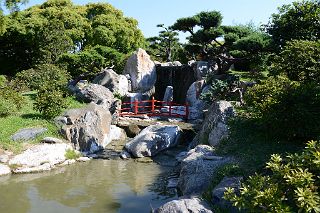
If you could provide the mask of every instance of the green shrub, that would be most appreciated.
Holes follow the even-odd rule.
[[[67,84],[70,77],[66,70],[60,68],[54,65],[50,64],[42,64],[34,68],[22,71],[16,75],[16,80],[21,83],[25,84],[30,90],[38,90],[42,87],[46,86],[50,83],[50,87],[54,87],[54,88],[59,90],[63,90],[65,89]]]
[[[7,116],[16,113],[22,107],[25,102],[25,100],[23,96],[18,92],[9,86],[2,88],[0,88],[0,116]]]
[[[0,88],[4,87],[7,81],[6,77],[4,75],[0,75]]]
[[[63,109],[67,107],[67,102],[62,91],[58,90],[56,90],[53,88],[49,86],[50,87],[43,87],[39,89],[36,98],[34,105],[34,108],[40,112],[45,118],[50,119],[54,118],[54,117],[59,115]]]
[[[65,155],[66,159],[70,159],[68,160],[72,159],[76,159],[82,156],[81,155],[80,153],[75,151],[76,150],[71,149],[67,149]]]
[[[320,186],[320,143],[316,141],[309,141],[306,148],[301,154],[290,154],[284,159],[277,155],[272,155],[270,162],[268,162],[266,167],[270,172],[272,174],[266,176],[257,174],[251,177],[243,183],[240,189],[240,194],[236,195],[233,189],[228,188],[225,194],[225,198],[233,203],[234,206],[249,212],[320,212],[320,198],[319,194]]]
[[[317,138],[320,134],[320,96],[319,98],[320,90],[320,86],[315,83],[300,83],[291,81],[285,78],[274,78],[272,77],[261,84],[249,89],[245,97],[246,102],[246,106],[251,115],[259,120],[266,132],[268,132],[272,135],[279,138],[280,137],[286,139],[296,139],[303,141]]]
[[[290,80],[298,81],[303,82],[320,82],[320,41],[314,41],[292,40],[294,41],[288,42],[280,54],[274,57],[273,62],[270,68],[270,73],[274,75],[282,74],[286,74]]]

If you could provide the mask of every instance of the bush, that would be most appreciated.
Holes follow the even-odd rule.
[[[299,84],[299,83],[291,81],[285,78],[274,78],[272,77],[261,84],[248,89],[245,99],[249,111],[253,117],[258,118],[265,130],[273,136],[291,140],[294,139],[298,139],[302,141],[306,140],[315,139],[320,135],[320,96],[319,98],[320,90],[320,86],[314,83]]]
[[[82,156],[81,155],[80,153],[75,151],[76,150],[71,149],[67,149],[65,155],[66,159],[70,159],[68,160],[72,159],[76,159]]]
[[[42,87],[42,88],[38,90],[38,94],[37,94],[34,106],[34,108],[40,112],[45,118],[50,119],[51,119],[59,115],[63,109],[67,107],[67,105],[66,100],[62,91],[58,90],[49,86],[50,87]]]
[[[0,88],[5,86],[5,85],[7,81],[6,77],[4,76],[6,75],[0,75]]]
[[[38,90],[42,87],[46,86],[50,83],[50,87],[54,87],[56,89],[61,90],[65,90],[67,84],[70,77],[66,70],[60,68],[54,65],[50,64],[42,64],[34,68],[22,71],[16,75],[16,81],[17,81],[24,84],[31,90]]]
[[[236,195],[233,189],[228,188],[225,194],[225,198],[233,203],[233,205],[240,209],[244,209],[250,212],[320,212],[320,198],[319,194],[320,184],[320,143],[316,141],[309,141],[306,148],[301,154],[290,154],[284,159],[277,155],[272,155],[269,163],[268,161],[266,168],[272,173],[266,176],[257,174],[251,177],[244,183],[240,189],[240,195]]]
[[[320,82],[320,41],[313,41],[293,40],[295,41],[288,42],[280,54],[274,57],[273,62],[270,68],[270,73],[274,75],[282,74],[286,74],[290,80],[298,81],[307,83],[312,82]]]
[[[25,100],[23,96],[15,90],[9,86],[8,87],[0,88],[0,116],[7,116],[13,114],[17,112],[17,110],[21,109],[21,108],[25,102]]]

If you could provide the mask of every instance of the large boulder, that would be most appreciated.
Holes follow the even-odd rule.
[[[20,129],[18,132],[11,136],[11,138],[13,141],[17,141],[21,140],[26,141],[35,139],[37,136],[42,134],[48,130],[45,128],[23,128],[25,129]]]
[[[196,119],[202,119],[203,117],[203,111],[206,107],[206,106],[205,102],[201,99],[200,98],[204,84],[204,80],[200,80],[191,84],[187,92],[186,99],[186,101],[190,109],[189,111],[192,112],[190,111],[195,112],[189,115],[189,119],[193,120]]]
[[[114,101],[114,97],[112,92],[107,88],[101,85],[95,84],[89,84],[84,87],[76,92],[76,96],[78,99],[88,103],[93,102],[100,105],[103,105],[104,108],[108,109],[112,107]]]
[[[129,86],[128,79],[123,75],[119,75],[111,69],[107,69],[103,71],[103,72],[96,76],[94,80],[93,81],[94,84],[98,84],[103,86],[109,89],[111,92],[120,94],[122,96],[126,95],[128,92],[128,84]]]
[[[9,165],[13,168],[13,173],[23,173],[40,171],[52,169],[55,165],[63,163],[66,159],[65,155],[67,150],[73,149],[72,148],[71,144],[61,143],[59,144],[44,144],[36,145],[28,149],[22,153],[14,157],[9,161]]]
[[[163,205],[154,211],[154,213],[212,213],[208,206],[205,202],[198,198],[194,197],[195,198],[188,198],[176,200],[171,201]]]
[[[179,179],[178,186],[181,191],[183,195],[187,196],[192,195],[199,195],[207,189],[211,182],[213,176],[219,167],[231,161],[230,159],[222,157],[216,156],[213,151],[214,151],[212,147],[205,145],[200,145],[195,148],[190,150],[181,160],[181,167]]]
[[[227,101],[217,101],[212,104],[209,109],[203,124],[202,128],[198,134],[196,138],[197,141],[194,141],[195,144],[200,143],[208,143],[212,146],[215,146],[220,143],[220,141],[228,137],[229,129],[227,124],[229,119],[235,115],[235,112],[233,107],[231,103]]]
[[[149,157],[154,156],[161,151],[166,149],[170,147],[176,146],[178,144],[178,140],[181,133],[181,129],[176,125],[151,125],[143,130],[132,140],[125,145],[125,148],[136,157]]]
[[[67,140],[71,141],[75,149],[84,152],[91,153],[103,148],[111,141],[110,133],[111,117],[110,112],[102,107],[91,102],[89,105],[83,108],[77,109],[72,109],[66,112],[63,116],[66,119],[59,119],[67,121],[62,127],[62,131],[61,131]]]
[[[153,88],[154,85],[156,81],[156,68],[155,63],[151,60],[149,55],[147,54],[145,50],[144,50],[140,48],[132,55],[131,55],[127,61],[124,69],[123,74],[128,74],[130,75],[131,85],[133,91],[145,92]]]

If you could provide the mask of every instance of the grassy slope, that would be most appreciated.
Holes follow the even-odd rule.
[[[10,139],[11,135],[12,135],[20,129],[22,128],[37,127],[44,127],[48,129],[48,131],[34,140],[29,143],[35,143],[39,142],[42,138],[46,136],[59,137],[58,130],[52,121],[45,120],[41,115],[41,114],[33,109],[33,105],[36,94],[35,92],[24,93],[24,97],[26,98],[26,103],[20,111],[14,115],[6,117],[0,117],[0,148],[8,150],[15,152],[20,152],[23,148],[23,143],[19,142],[15,142]],[[83,106],[84,104],[77,102],[73,97],[68,97],[69,107],[67,108],[78,108]]]

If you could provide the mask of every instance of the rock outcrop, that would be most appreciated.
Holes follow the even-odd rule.
[[[25,129],[20,129],[18,132],[11,136],[11,138],[13,141],[17,141],[21,140],[26,141],[35,139],[38,135],[42,134],[48,130],[45,128],[23,128]]]
[[[200,80],[195,82],[189,87],[186,97],[186,102],[187,102],[190,109],[189,111],[194,113],[189,115],[189,119],[193,120],[198,119],[202,119],[203,117],[203,111],[206,107],[206,105],[204,101],[200,99],[200,95],[201,95],[204,84],[204,80]]]
[[[228,136],[229,130],[228,125],[227,123],[229,118],[234,117],[235,113],[234,109],[230,102],[226,101],[217,101],[219,102],[214,102],[210,107],[207,114],[203,124],[202,128],[195,139],[194,144],[204,143],[208,143],[212,146],[215,146],[220,143],[221,140],[227,138]]]
[[[89,105],[83,108],[77,109],[73,109],[68,111],[63,115],[64,119],[59,119],[67,121],[61,128],[61,133],[65,136],[67,140],[71,141],[75,149],[82,152],[91,153],[103,148],[111,141],[110,133],[111,117],[110,112],[104,109],[100,106],[93,103],[90,103]]]
[[[193,198],[188,198],[176,200],[171,201],[165,204],[154,211],[154,213],[212,213],[208,206],[205,202],[200,200],[200,199],[195,197]]]
[[[221,157],[215,155],[212,147],[205,145],[200,145],[186,153],[186,155],[182,158],[181,163],[181,168],[179,177],[178,186],[184,196],[193,195],[199,195],[205,190],[206,190],[210,183],[213,176],[218,168],[226,163],[230,162],[230,159]]]
[[[173,87],[171,86],[167,86],[167,88],[166,88],[164,96],[163,101],[167,103],[164,103],[164,105],[168,105],[168,103],[173,101]]]
[[[181,129],[176,125],[151,125],[143,130],[132,140],[125,145],[125,147],[133,156],[141,158],[142,157],[149,157],[154,156],[161,151],[166,149],[170,147],[176,146],[178,144],[178,140],[181,133]]]
[[[119,75],[111,69],[107,69],[103,71],[103,72],[96,76],[94,80],[93,81],[94,84],[98,84],[103,86],[109,89],[111,92],[116,93],[117,93],[123,96],[127,94],[129,89],[128,86],[129,85],[128,80],[125,75]]]
[[[36,145],[28,149],[22,153],[13,157],[9,162],[10,167],[11,166],[14,173],[23,173],[43,171],[52,169],[55,165],[63,163],[66,159],[65,154],[68,149],[72,149],[72,146],[69,144],[62,143],[60,144],[44,144]]]
[[[126,63],[123,73],[124,75],[129,73],[130,77],[132,90],[135,92],[143,92],[141,93],[148,91],[153,88],[156,80],[156,70],[155,63],[151,60],[149,55],[147,54],[145,50],[139,48],[134,54],[130,56]]]

